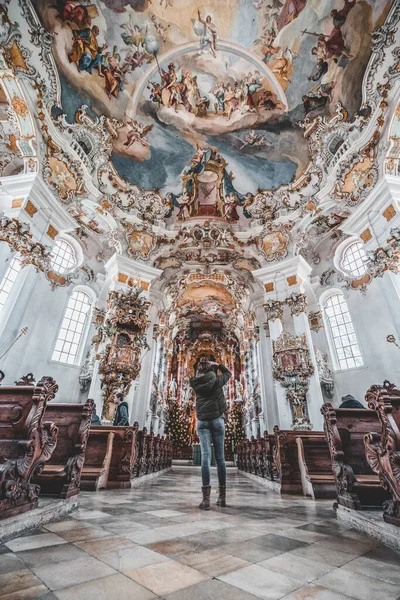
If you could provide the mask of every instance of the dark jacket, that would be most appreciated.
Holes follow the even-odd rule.
[[[223,373],[217,376],[214,370],[210,371],[198,377],[194,377],[190,379],[190,384],[196,395],[196,415],[198,420],[211,420],[220,417],[227,410],[227,406],[224,395],[223,388],[231,376],[231,372],[223,365],[219,365],[219,370]]]
[[[115,426],[129,426],[128,403],[124,401],[117,406],[115,413],[113,424]]]

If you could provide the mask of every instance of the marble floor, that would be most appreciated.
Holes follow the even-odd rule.
[[[228,469],[228,508],[199,511],[200,469],[175,467],[172,471],[135,489],[81,494],[81,508],[64,519],[0,546],[0,598],[10,600],[34,599],[47,600],[148,600],[155,598],[170,600],[246,600],[261,598],[271,600],[400,600],[400,554],[381,546],[376,542],[336,522],[331,501],[315,501],[299,497],[282,497],[250,481],[234,469]],[[215,486],[211,495],[215,503]]]

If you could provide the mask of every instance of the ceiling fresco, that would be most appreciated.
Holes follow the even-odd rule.
[[[79,242],[87,259],[87,273],[104,273],[105,265],[115,252],[161,270],[157,289],[165,291],[178,284],[179,294],[170,296],[188,321],[217,323],[221,328],[237,321],[239,313],[249,307],[234,289],[257,290],[257,270],[301,253],[325,285],[332,281],[332,257],[336,248],[347,236],[346,221],[371,192],[382,174],[400,174],[399,111],[395,110],[400,88],[400,3],[387,0],[223,0],[4,0],[0,7],[0,146],[4,151],[0,163],[1,176],[32,172],[46,187],[50,207],[58,201],[57,214],[68,216],[66,230]],[[214,285],[200,285],[189,276],[201,273]],[[360,290],[366,286],[342,279],[338,283]],[[39,210],[31,201],[29,216],[33,221]],[[75,280],[72,274],[63,285]]]
[[[221,158],[231,178],[224,181],[224,195],[231,194],[231,206],[226,207],[229,221],[246,220],[246,205],[259,190],[275,190],[298,179],[311,159],[309,145],[297,123],[307,118],[333,114],[340,100],[351,119],[360,108],[362,79],[371,53],[371,32],[385,21],[391,2],[387,0],[229,0],[177,0],[171,1],[95,0],[91,2],[34,0],[34,5],[46,29],[54,35],[52,50],[61,82],[61,107],[69,122],[74,122],[76,110],[85,103],[93,117],[103,115],[123,122],[113,140],[112,160],[120,176],[143,190],[157,190],[171,206],[171,217],[178,219],[194,216],[196,212],[187,197],[186,174],[197,165],[205,151]],[[197,174],[202,195],[218,202],[215,185],[219,178],[205,168]],[[221,205],[212,216],[226,216]]]

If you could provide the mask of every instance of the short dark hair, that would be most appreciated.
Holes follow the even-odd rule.
[[[120,400],[121,400],[121,403],[124,399],[124,396],[122,392],[118,392],[115,397]]]

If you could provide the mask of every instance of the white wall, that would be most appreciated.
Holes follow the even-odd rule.
[[[37,381],[44,375],[52,376],[59,385],[59,391],[56,398],[60,402],[80,402],[79,381],[80,367],[86,353],[86,349],[82,347],[81,359],[78,365],[68,365],[51,360],[53,349],[68,300],[75,287],[73,283],[65,287],[52,290],[43,273],[37,273],[32,266],[26,266],[19,272],[16,285],[21,277],[25,280],[20,291],[0,337],[0,347],[2,347],[16,337],[22,327],[28,327],[28,334],[20,338],[17,342],[0,362],[0,368],[6,373],[4,384],[12,384],[22,376],[32,371]],[[0,244],[0,263],[2,267],[6,244]],[[93,332],[89,330],[85,345],[90,341]],[[8,312],[8,304],[6,304],[3,311]]]
[[[387,273],[383,278],[375,279],[368,288],[365,297],[359,291],[343,290],[353,322],[365,363],[365,367],[343,371],[334,371],[335,391],[335,405],[340,402],[341,397],[347,394],[351,394],[358,400],[362,402],[369,387],[373,384],[382,384],[385,379],[400,386],[400,349],[386,341],[387,334],[394,334],[399,341],[400,334],[399,319],[395,316],[400,314],[400,300]]]

